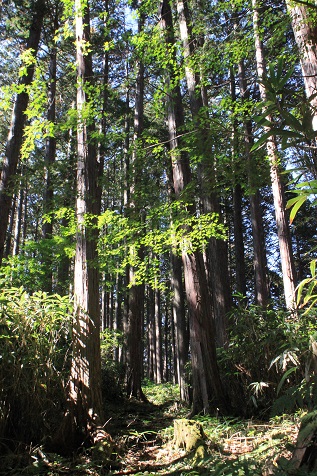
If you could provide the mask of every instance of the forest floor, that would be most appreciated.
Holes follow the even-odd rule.
[[[299,423],[297,418],[285,415],[268,421],[244,420],[223,418],[201,417],[196,419],[201,423],[206,439],[206,453],[201,457],[194,452],[188,453],[183,449],[176,448],[173,442],[173,423],[175,419],[186,417],[186,409],[179,406],[172,399],[158,405],[133,401],[107,404],[107,412],[109,419],[106,429],[112,436],[115,442],[115,448],[112,461],[105,462],[94,458],[89,450],[82,450],[70,460],[51,453],[47,453],[43,447],[37,446],[30,449],[28,463],[24,466],[12,457],[11,463],[7,461],[6,469],[0,472],[1,476],[45,475],[50,476],[68,475],[73,476],[117,476],[132,475],[141,476],[162,475],[166,476],[231,475],[267,476],[272,474],[287,475],[285,468],[291,455],[291,450],[297,438]]]

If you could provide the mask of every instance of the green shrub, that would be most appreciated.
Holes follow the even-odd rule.
[[[106,329],[101,334],[101,353],[102,375],[102,394],[104,399],[111,402],[115,401],[123,397],[123,389],[122,387],[124,379],[124,370],[123,365],[119,362],[115,355],[122,343],[123,339],[122,334],[118,331]]]
[[[47,434],[51,433],[52,428],[60,419],[65,400],[64,389],[65,381],[69,374],[69,339],[72,310],[69,298],[65,297],[38,292],[31,294],[26,293],[23,288],[2,288],[0,292],[0,437],[28,442],[38,442]]]
[[[145,380],[142,386],[144,393],[150,402],[156,405],[162,405],[168,402],[174,402],[179,400],[179,386],[169,382],[158,384],[156,384],[148,380]]]
[[[290,398],[290,392],[294,392],[294,388],[299,390],[302,386],[310,356],[310,338],[314,335],[316,327],[316,317],[313,313],[293,316],[286,312],[270,309],[265,311],[258,307],[254,306],[247,309],[237,309],[231,317],[230,322],[230,341],[228,349],[219,349],[219,359],[221,371],[227,375],[227,379],[230,383],[229,392],[238,413],[241,408],[245,409],[246,416],[262,413],[268,413],[275,401],[283,396],[285,401],[279,407],[279,411],[294,410],[300,406],[309,405],[307,388],[302,390],[302,398],[292,398],[294,405],[285,406],[285,402]],[[314,385],[314,379],[310,378],[311,385]]]

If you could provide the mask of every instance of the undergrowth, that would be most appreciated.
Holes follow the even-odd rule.
[[[148,383],[144,388],[152,402],[159,402],[158,406],[128,401],[118,402],[118,408],[113,404],[112,435],[116,443],[112,461],[105,463],[94,458],[93,453],[87,449],[68,459],[52,453],[47,453],[44,445],[30,446],[25,459],[26,464],[21,468],[21,461],[12,458],[11,466],[7,466],[5,471],[0,472],[1,476],[19,476],[23,474],[58,476],[65,474],[72,476],[92,476],[133,474],[139,476],[163,475],[167,476],[223,476],[227,475],[238,476],[259,476],[273,474],[280,476],[291,476],[290,472],[285,469],[290,458],[292,449],[296,439],[300,415],[283,415],[264,422],[250,419],[246,420],[234,418],[219,418],[201,415],[194,418],[202,425],[206,440],[207,451],[203,457],[195,456],[175,447],[173,441],[173,419],[184,418],[184,409],[175,405],[174,398],[177,393],[177,386],[165,385],[154,385]],[[115,430],[120,427],[120,436]]]

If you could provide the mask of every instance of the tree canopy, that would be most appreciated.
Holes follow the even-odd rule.
[[[29,373],[40,414],[51,409],[49,383],[56,382],[60,421],[37,422],[41,439],[48,425],[54,448],[97,445],[101,451],[111,453],[113,442],[103,426],[107,418],[104,378],[119,386],[127,398],[147,402],[143,381],[178,383],[180,401],[191,409],[189,413],[248,416],[315,407],[316,337],[316,205],[317,157],[316,153],[317,41],[316,6],[311,2],[256,0],[249,1],[139,0],[53,0],[4,1],[0,15],[0,146],[0,342],[3,347],[0,364],[0,438],[12,437],[19,425],[16,415],[24,414],[19,438],[29,440],[22,426],[32,424],[31,387],[25,392],[17,383]],[[111,341],[111,352],[104,352],[108,337]]]

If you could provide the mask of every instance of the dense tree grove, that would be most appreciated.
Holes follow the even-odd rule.
[[[107,418],[105,387],[118,385],[126,397],[146,401],[141,385],[144,380],[178,383],[180,400],[191,408],[191,414],[251,415],[290,410],[300,406],[315,408],[314,346],[316,319],[314,312],[316,232],[315,199],[316,185],[317,9],[314,2],[257,0],[248,1],[146,0],[11,0],[3,2],[0,17],[0,118],[1,151],[0,160],[0,437],[41,438],[49,426],[53,445],[75,447],[83,442],[112,445],[103,425]],[[31,393],[37,393],[35,406],[45,418],[28,437],[22,429],[32,424]],[[52,418],[54,398],[58,403],[59,425]],[[33,390],[20,387],[21,381],[33,381]],[[19,359],[20,350],[26,352],[24,365]]]

